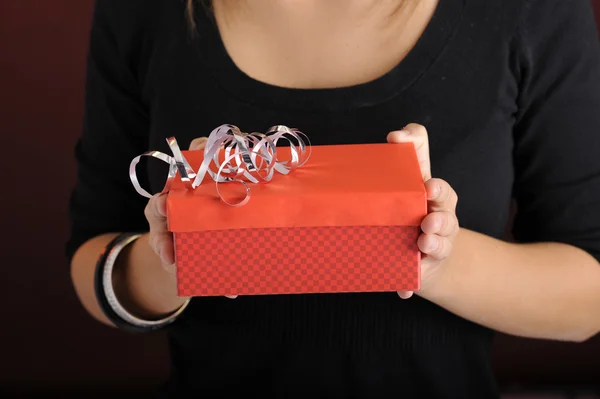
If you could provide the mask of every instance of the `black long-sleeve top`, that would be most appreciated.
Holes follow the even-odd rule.
[[[127,171],[132,158],[150,149],[169,153],[164,137],[175,136],[182,148],[223,123],[233,124],[245,131],[263,131],[276,123],[295,127],[309,134],[313,145],[384,142],[387,133],[413,122],[425,125],[429,132],[433,176],[447,180],[459,195],[457,214],[462,227],[501,239],[509,220],[509,205],[514,197],[518,210],[512,231],[519,242],[553,241],[574,245],[600,259],[600,48],[589,0],[442,0],[420,41],[404,60],[390,72],[366,84],[334,89],[285,89],[254,80],[240,71],[228,56],[213,21],[201,8],[197,13],[198,34],[191,38],[184,17],[183,0],[98,0],[96,5],[90,39],[84,129],[76,148],[78,178],[70,204],[72,231],[66,250],[69,258],[85,240],[102,233],[148,229],[143,210],[147,200],[134,192]],[[168,329],[172,358],[172,375],[164,391],[169,398],[191,391],[190,397],[234,397],[233,392],[264,397],[314,397],[481,398],[496,397],[497,391],[490,365],[491,330],[461,318],[421,298],[402,300],[394,293],[357,293],[221,298],[195,298],[182,317]],[[166,175],[165,165],[149,164],[147,182],[154,192],[161,191]]]

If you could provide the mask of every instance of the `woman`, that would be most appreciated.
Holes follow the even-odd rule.
[[[172,354],[172,376],[164,391],[167,397],[232,397],[240,393],[272,397],[319,397],[490,398],[498,395],[490,365],[490,345],[494,331],[528,337],[581,342],[600,331],[600,52],[589,0],[448,0],[215,2],[207,4],[169,0],[101,0],[96,3],[90,43],[84,132],[77,146],[78,179],[71,202],[72,234],[68,246],[74,285],[85,308],[101,322],[136,331],[168,330]],[[417,293],[372,293],[195,298],[190,301],[176,296],[172,239],[166,228],[164,195],[147,201],[133,190],[127,172],[131,159],[149,149],[169,153],[164,137],[175,136],[182,147],[203,148],[204,136],[224,122],[249,131],[262,131],[276,123],[296,127],[309,135],[313,145],[351,143],[414,142],[429,195],[429,213],[423,222],[419,246],[423,254],[423,289]],[[100,253],[117,253],[112,278],[95,292],[94,272],[113,260],[97,260]],[[149,185],[156,194],[162,190],[167,170],[152,163],[148,170]],[[502,240],[509,218],[509,205],[513,197],[518,209],[512,230],[516,243]],[[111,313],[105,289],[114,290],[125,311]],[[130,232],[143,232],[122,241],[117,238]]]

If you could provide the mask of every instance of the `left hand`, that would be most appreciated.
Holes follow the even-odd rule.
[[[403,143],[412,142],[415,146],[428,197],[428,213],[421,223],[422,234],[418,237],[418,246],[423,254],[421,265],[422,286],[425,290],[430,286],[444,261],[451,255],[454,241],[459,229],[459,225],[456,215],[456,208],[458,200],[457,194],[445,180],[431,177],[431,172],[428,135],[427,130],[422,125],[410,124],[400,131],[395,131],[388,134],[387,139],[388,143]],[[400,298],[407,299],[413,295],[413,291],[398,291]]]

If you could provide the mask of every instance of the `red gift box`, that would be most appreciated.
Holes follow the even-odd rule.
[[[420,252],[417,245],[421,222],[427,213],[426,192],[413,144],[381,144],[313,146],[307,163],[287,175],[277,174],[267,183],[247,184],[252,197],[243,206],[230,206],[219,199],[214,180],[207,174],[199,186],[192,189],[179,179],[173,179],[167,198],[168,228],[174,235],[178,293],[182,296],[205,296],[398,291],[403,290],[418,291],[420,287]],[[204,151],[182,151],[183,156],[195,172],[204,161]],[[219,186],[219,192],[230,196],[240,192],[241,185],[225,183]]]

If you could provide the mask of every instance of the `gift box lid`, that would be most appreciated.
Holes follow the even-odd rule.
[[[359,144],[312,146],[310,157],[306,164],[286,175],[276,174],[271,181],[257,184],[248,183],[251,197],[247,203],[241,206],[231,206],[218,199],[215,182],[207,176],[200,186],[193,189],[186,189],[177,177],[174,181],[167,199],[168,222],[169,230],[175,232],[256,228],[331,226],[393,226],[397,225],[418,226],[427,213],[426,191],[413,143],[393,144]],[[204,151],[182,151],[192,168],[196,171],[203,160]],[[223,195],[246,192],[241,183],[220,183],[219,188]],[[286,148],[278,149],[278,153]]]

